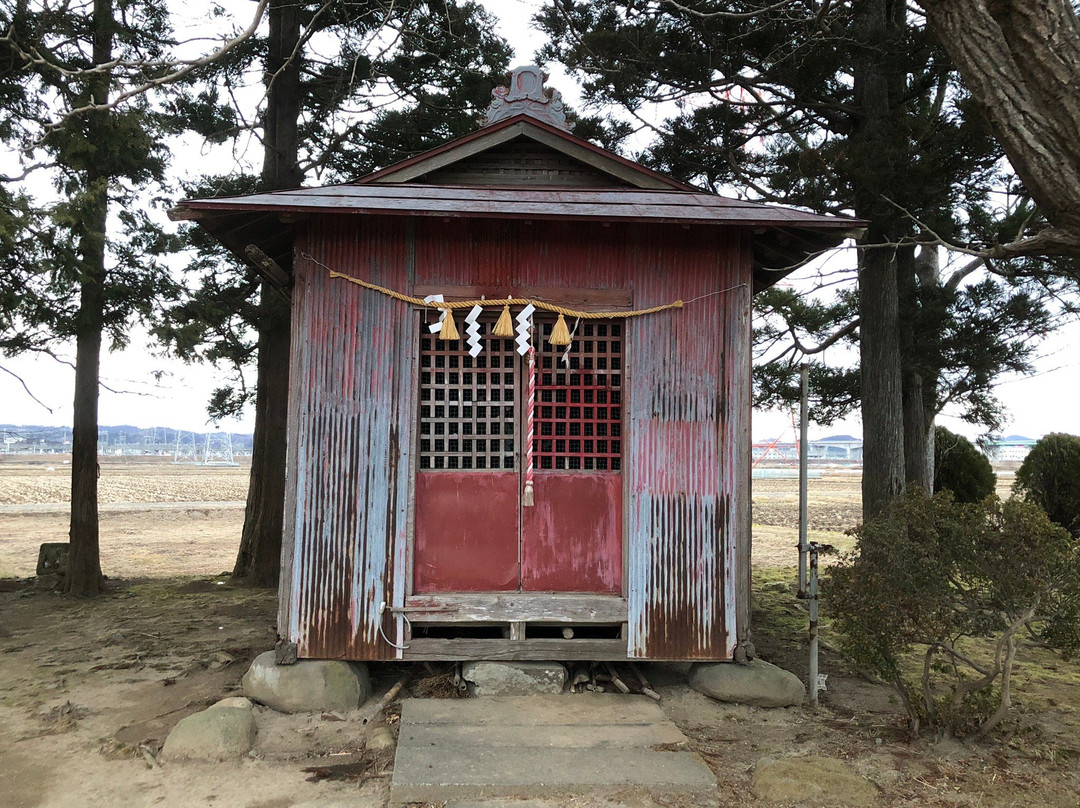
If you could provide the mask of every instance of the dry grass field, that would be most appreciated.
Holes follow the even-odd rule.
[[[248,484],[249,466],[217,467],[172,464],[171,458],[102,458],[99,484],[102,569],[107,576],[124,578],[187,575],[213,575],[232,568],[243,522],[243,506]],[[28,577],[35,573],[38,546],[44,542],[67,541],[70,474],[63,457],[0,456],[0,577]]]
[[[214,575],[231,568],[239,540],[250,467],[211,467],[173,464],[169,458],[147,458],[102,458],[99,484],[102,567],[106,575],[123,578],[186,575]],[[26,457],[0,455],[0,578],[33,576],[40,543],[66,540],[70,478],[63,456]],[[788,567],[796,564],[798,498],[796,479],[767,479],[754,482],[754,565],[760,567]],[[850,548],[852,540],[843,533],[860,521],[859,476],[836,474],[810,480],[810,539],[842,549]]]

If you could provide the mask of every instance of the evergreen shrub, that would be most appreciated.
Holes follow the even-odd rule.
[[[823,601],[842,650],[860,670],[888,681],[899,695],[914,733],[985,736],[1007,716],[1012,700],[1012,674],[1016,658],[1029,645],[1048,647],[1070,655],[1080,650],[1080,543],[1036,506],[1024,500],[989,497],[975,503],[957,503],[949,491],[930,497],[920,491],[911,491],[896,500],[882,515],[856,529],[856,549],[833,568],[823,587]]]
[[[988,459],[966,438],[938,425],[935,429],[934,442],[934,474],[933,489],[935,494],[947,489],[952,492],[955,500],[962,503],[977,502],[995,493],[996,476]]]
[[[1014,484],[1014,493],[1044,509],[1051,520],[1065,527],[1074,536],[1080,536],[1080,437],[1063,433],[1051,433],[1039,440],[1031,450],[1017,472]]]

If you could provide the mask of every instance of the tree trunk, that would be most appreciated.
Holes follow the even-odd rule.
[[[104,302],[104,230],[107,211],[105,182],[99,182],[88,192],[94,195],[93,211],[85,223],[87,231],[80,240],[83,268],[80,293],[80,308],[77,320],[77,338],[72,440],[70,531],[69,536],[70,546],[65,591],[80,597],[100,594],[102,578],[99,553],[98,507],[98,388]]]
[[[900,328],[903,375],[903,396],[905,451],[905,480],[908,486],[916,486],[928,494],[933,494],[934,464],[934,424],[937,412],[937,391],[939,372],[933,361],[928,361],[926,345],[940,332],[942,311],[937,305],[941,282],[938,248],[923,244],[917,255],[914,245],[897,251],[897,265],[901,294],[901,319]]]
[[[924,384],[922,376],[916,371],[908,369],[903,374],[904,448],[906,487],[922,489],[927,494],[933,494],[932,443],[933,421],[927,421],[928,414],[924,402]]]
[[[938,282],[936,276],[929,278],[921,270],[921,261],[915,257],[915,245],[909,245],[896,251],[896,266],[900,299],[900,320],[898,324],[901,350],[902,384],[902,402],[904,426],[905,485],[923,489],[928,494],[932,493],[931,457],[928,449],[934,415],[927,402],[933,400],[932,389],[937,380],[927,378],[928,368],[922,360],[919,342],[938,327],[935,322],[925,322],[920,293],[921,284]],[[929,253],[933,248],[924,248]]]
[[[72,444],[69,556],[64,591],[77,596],[93,596],[101,593],[103,580],[100,565],[98,511],[98,413],[100,358],[104,317],[106,272],[105,268],[106,230],[108,211],[108,179],[93,169],[86,172],[86,186],[79,242],[80,266],[80,306],[76,321],[76,357]],[[111,61],[113,16],[112,0],[95,0],[93,15],[93,62],[98,65]],[[104,104],[108,101],[109,75],[105,73],[93,79],[92,96],[96,104]],[[89,112],[88,130],[102,132],[107,110]]]
[[[278,581],[283,528],[287,434],[287,409],[290,349],[290,327],[289,304],[280,292],[264,283],[261,290],[257,372],[256,415],[253,443],[252,463],[241,543],[232,576],[252,586],[275,587]]]
[[[1080,255],[1080,102],[1080,22],[1069,0],[918,0],[927,11],[930,26],[958,68],[975,100],[980,104],[1015,171],[1051,227],[1038,236],[1044,252]]]
[[[894,241],[888,226],[898,215],[884,197],[888,192],[888,181],[897,168],[883,163],[892,152],[888,142],[898,134],[892,100],[903,90],[903,76],[888,71],[884,55],[903,22],[904,4],[887,0],[866,0],[855,5],[855,31],[859,49],[854,68],[854,90],[857,107],[852,134],[852,159],[855,163],[854,199],[856,215],[873,222],[861,244],[858,275],[859,291],[861,393],[863,429],[863,471],[862,486],[864,522],[870,520],[903,490],[905,473],[898,287],[896,262],[893,250],[876,246]]]
[[[895,266],[885,251],[874,249],[863,252],[859,270],[861,402],[863,426],[863,474],[862,481],[863,519],[868,522],[904,490],[905,464],[900,350],[897,336],[898,306]]]
[[[251,474],[241,542],[232,577],[255,586],[276,586],[279,576],[281,545],[283,532],[287,436],[288,375],[291,350],[289,305],[283,296],[263,281],[260,300],[256,407]],[[300,16],[298,6],[290,0],[272,0],[269,9],[269,36],[265,75],[269,84],[264,129],[263,191],[299,187],[303,178],[298,166],[298,125],[300,101],[300,62],[294,56],[300,36]]]

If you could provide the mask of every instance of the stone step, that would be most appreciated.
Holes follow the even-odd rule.
[[[407,701],[410,721],[417,724],[533,725],[614,724],[646,724],[671,722],[656,703],[644,697],[615,694],[582,693],[554,696],[546,695],[511,697],[488,697],[472,699],[411,699]]]
[[[535,725],[524,735],[520,726],[476,725],[457,726],[443,725],[415,725],[402,729],[400,737],[410,742],[434,745],[459,744],[469,746],[494,746],[515,744],[523,748],[624,748],[682,744],[687,740],[680,730],[672,724],[636,724],[622,725],[579,724]]]
[[[451,805],[467,805],[478,800],[492,808],[513,798],[537,801],[538,808],[564,804],[570,798],[617,799],[620,793],[632,792],[637,800],[651,794],[694,798],[715,795],[716,779],[698,755],[690,751],[685,737],[654,702],[643,697],[608,694],[586,694],[450,700],[405,700],[390,799],[391,805],[446,801]]]

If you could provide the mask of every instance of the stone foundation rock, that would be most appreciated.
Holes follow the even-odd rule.
[[[690,686],[696,690],[719,701],[736,703],[767,708],[797,706],[801,704],[805,694],[805,689],[800,679],[792,673],[758,659],[743,664],[733,663],[698,663],[692,666],[689,679]]]
[[[205,710],[183,718],[169,734],[162,749],[162,760],[202,760],[219,761],[245,756],[252,748],[256,738],[257,730],[251,702],[247,699],[234,697],[222,700]]]
[[[559,663],[537,662],[483,661],[466,663],[462,669],[462,676],[469,684],[470,694],[478,696],[521,696],[545,693],[550,694],[562,694],[567,678],[566,668]]]
[[[247,697],[280,712],[291,713],[324,711],[329,712],[348,712],[356,709],[371,696],[371,686],[367,668],[364,664],[333,660],[302,660],[290,665],[277,665],[274,650],[258,655],[242,680],[243,691]]]

